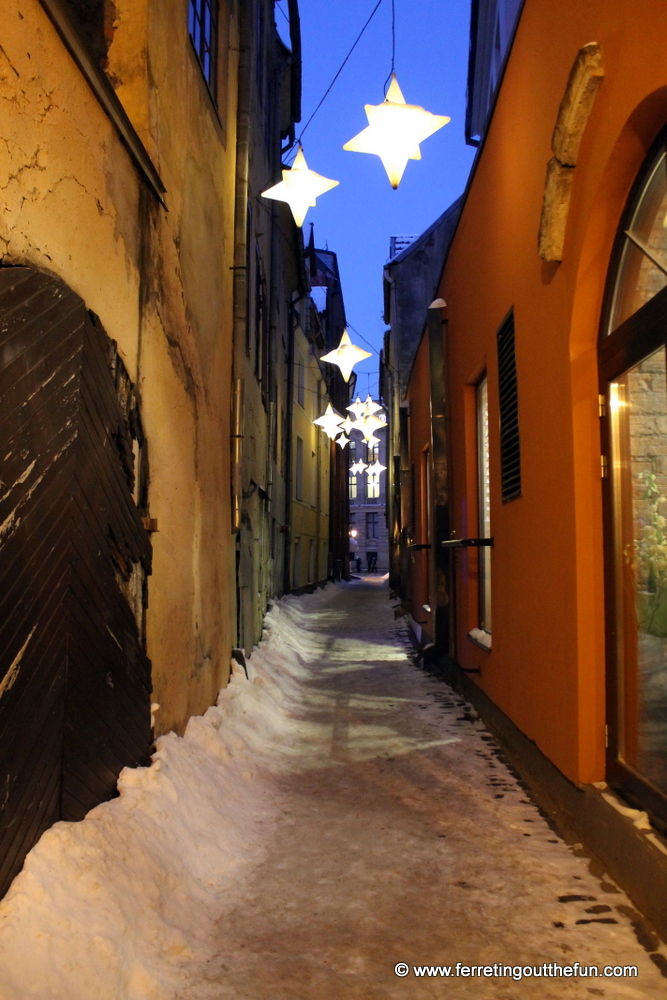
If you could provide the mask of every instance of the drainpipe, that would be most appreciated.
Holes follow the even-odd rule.
[[[244,356],[247,321],[247,268],[249,157],[251,120],[250,111],[251,61],[250,32],[250,13],[248,0],[241,0],[239,7],[239,50],[237,128],[235,193],[233,288],[233,379],[232,446],[231,452],[232,466],[232,532],[239,533],[241,526],[242,483],[243,393]]]
[[[443,340],[447,326],[446,311],[444,301],[437,298],[428,311],[427,328],[429,360],[431,432],[431,452],[433,469],[432,486],[433,520],[431,559],[432,575],[430,590],[435,602],[434,627],[434,641],[439,650],[448,655],[454,655],[453,645],[455,634],[453,623],[453,591],[451,577],[452,550],[442,547],[439,542],[450,539],[450,495],[447,428],[446,424],[445,379]]]
[[[287,364],[288,368],[286,414],[285,443],[285,506],[283,530],[284,534],[283,592],[288,594],[291,589],[291,539],[293,476],[292,472],[293,460],[293,421],[294,385],[295,327],[295,306],[291,302],[288,320],[288,355]]]

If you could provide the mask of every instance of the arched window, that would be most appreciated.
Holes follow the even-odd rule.
[[[667,823],[667,153],[665,132],[649,153],[628,201],[616,241],[608,280],[607,303],[598,346],[603,425],[603,481],[605,485],[607,649],[608,663],[608,776],[633,800]]]

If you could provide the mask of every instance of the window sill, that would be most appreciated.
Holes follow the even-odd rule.
[[[479,628],[473,628],[468,634],[468,640],[480,649],[488,653],[491,653],[491,634]]]

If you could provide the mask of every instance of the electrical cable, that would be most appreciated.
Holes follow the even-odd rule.
[[[391,0],[391,9],[392,13],[391,18],[392,40],[392,51],[391,68],[390,73],[384,85],[384,93],[386,98],[387,89],[392,77],[395,73],[396,34],[395,25],[395,0]]]
[[[338,70],[326,91],[298,136],[286,152],[296,146],[300,146],[304,134],[322,105],[329,94],[353,52],[366,30],[377,11],[383,2],[383,0],[377,0],[376,4]]]

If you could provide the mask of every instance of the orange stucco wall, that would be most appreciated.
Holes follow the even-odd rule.
[[[464,667],[482,667],[480,685],[532,740],[573,780],[592,781],[604,778],[605,678],[602,517],[596,347],[604,287],[613,240],[631,184],[650,145],[667,120],[667,7],[662,0],[592,2],[588,0],[526,0],[505,78],[445,270],[441,289],[449,314],[448,356],[452,429],[454,528],[461,533],[474,530],[474,409],[470,404],[470,386],[486,368],[489,386],[492,526],[493,650],[486,655],[466,638],[476,615],[475,555],[458,554],[458,659]],[[562,264],[547,264],[538,257],[537,242],[547,162],[551,156],[551,136],[571,68],[580,47],[593,40],[601,45],[605,74],[584,133],[574,179]],[[496,332],[511,306],[515,316],[523,497],[507,504],[501,503]]]
[[[427,500],[424,489],[423,462],[431,460],[426,450],[430,448],[431,431],[430,424],[428,349],[427,340],[424,336],[418,349],[413,366],[407,396],[409,403],[409,451],[414,482],[411,492],[414,503],[412,518],[413,529],[411,540],[414,544],[432,544],[433,540],[429,535],[428,525],[425,508]],[[426,612],[422,605],[431,602],[432,597],[429,593],[429,562],[433,551],[425,550],[412,551],[410,558],[410,611],[414,622],[420,625],[429,638],[433,636],[434,611]]]

